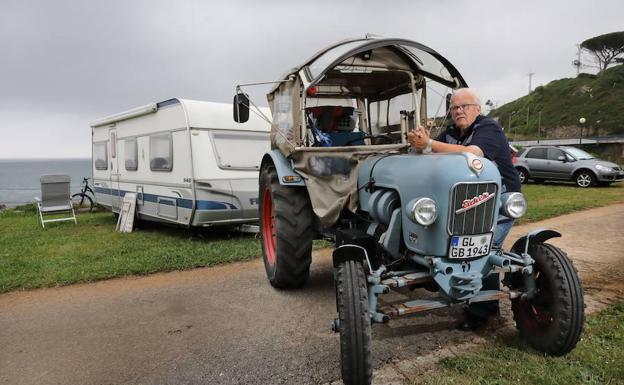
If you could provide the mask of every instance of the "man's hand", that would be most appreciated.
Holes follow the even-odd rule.
[[[429,142],[430,137],[428,131],[419,125],[413,130],[407,133],[407,137],[408,141],[413,148],[420,150],[422,150],[426,148]]]

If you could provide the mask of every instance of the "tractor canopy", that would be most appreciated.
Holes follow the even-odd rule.
[[[434,50],[414,41],[388,38],[362,38],[342,41],[324,48],[302,64],[288,71],[267,95],[272,114],[271,146],[293,161],[294,167],[305,179],[314,210],[325,226],[335,222],[344,207],[354,211],[357,205],[357,171],[362,160],[375,154],[406,153],[408,148],[406,134],[418,124],[427,127],[441,125],[447,111],[446,105],[450,90],[466,86],[464,79],[451,63]]]

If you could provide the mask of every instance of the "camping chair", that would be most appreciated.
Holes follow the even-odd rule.
[[[70,188],[70,176],[62,174],[49,174],[40,176],[41,190],[41,199],[36,198],[39,215],[42,227],[45,227],[45,222],[52,222],[72,220],[77,223],[71,199]],[[55,219],[44,219],[44,215],[54,215]],[[68,215],[62,218],[58,218],[59,213]]]

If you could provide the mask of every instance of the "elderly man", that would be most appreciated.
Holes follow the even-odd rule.
[[[429,133],[420,126],[408,133],[408,140],[412,147],[425,153],[431,153],[470,152],[478,156],[484,157],[494,162],[497,166],[502,178],[502,192],[519,192],[521,184],[517,173],[512,163],[509,145],[500,125],[493,119],[481,115],[481,103],[475,91],[469,88],[463,88],[455,91],[451,98],[450,112],[454,124],[450,126],[434,140],[429,137]],[[498,312],[498,302],[485,302],[471,305],[466,313],[466,322],[460,326],[464,329],[475,329],[485,324],[489,315]],[[494,247],[502,247],[503,243],[513,224],[513,220],[503,216],[499,216],[495,230],[493,242]],[[492,275],[484,280],[483,289],[499,289],[498,277]]]

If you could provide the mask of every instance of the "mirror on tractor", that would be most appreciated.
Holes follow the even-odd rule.
[[[249,98],[247,94],[239,92],[234,96],[233,103],[233,119],[238,123],[246,123],[249,119]]]

